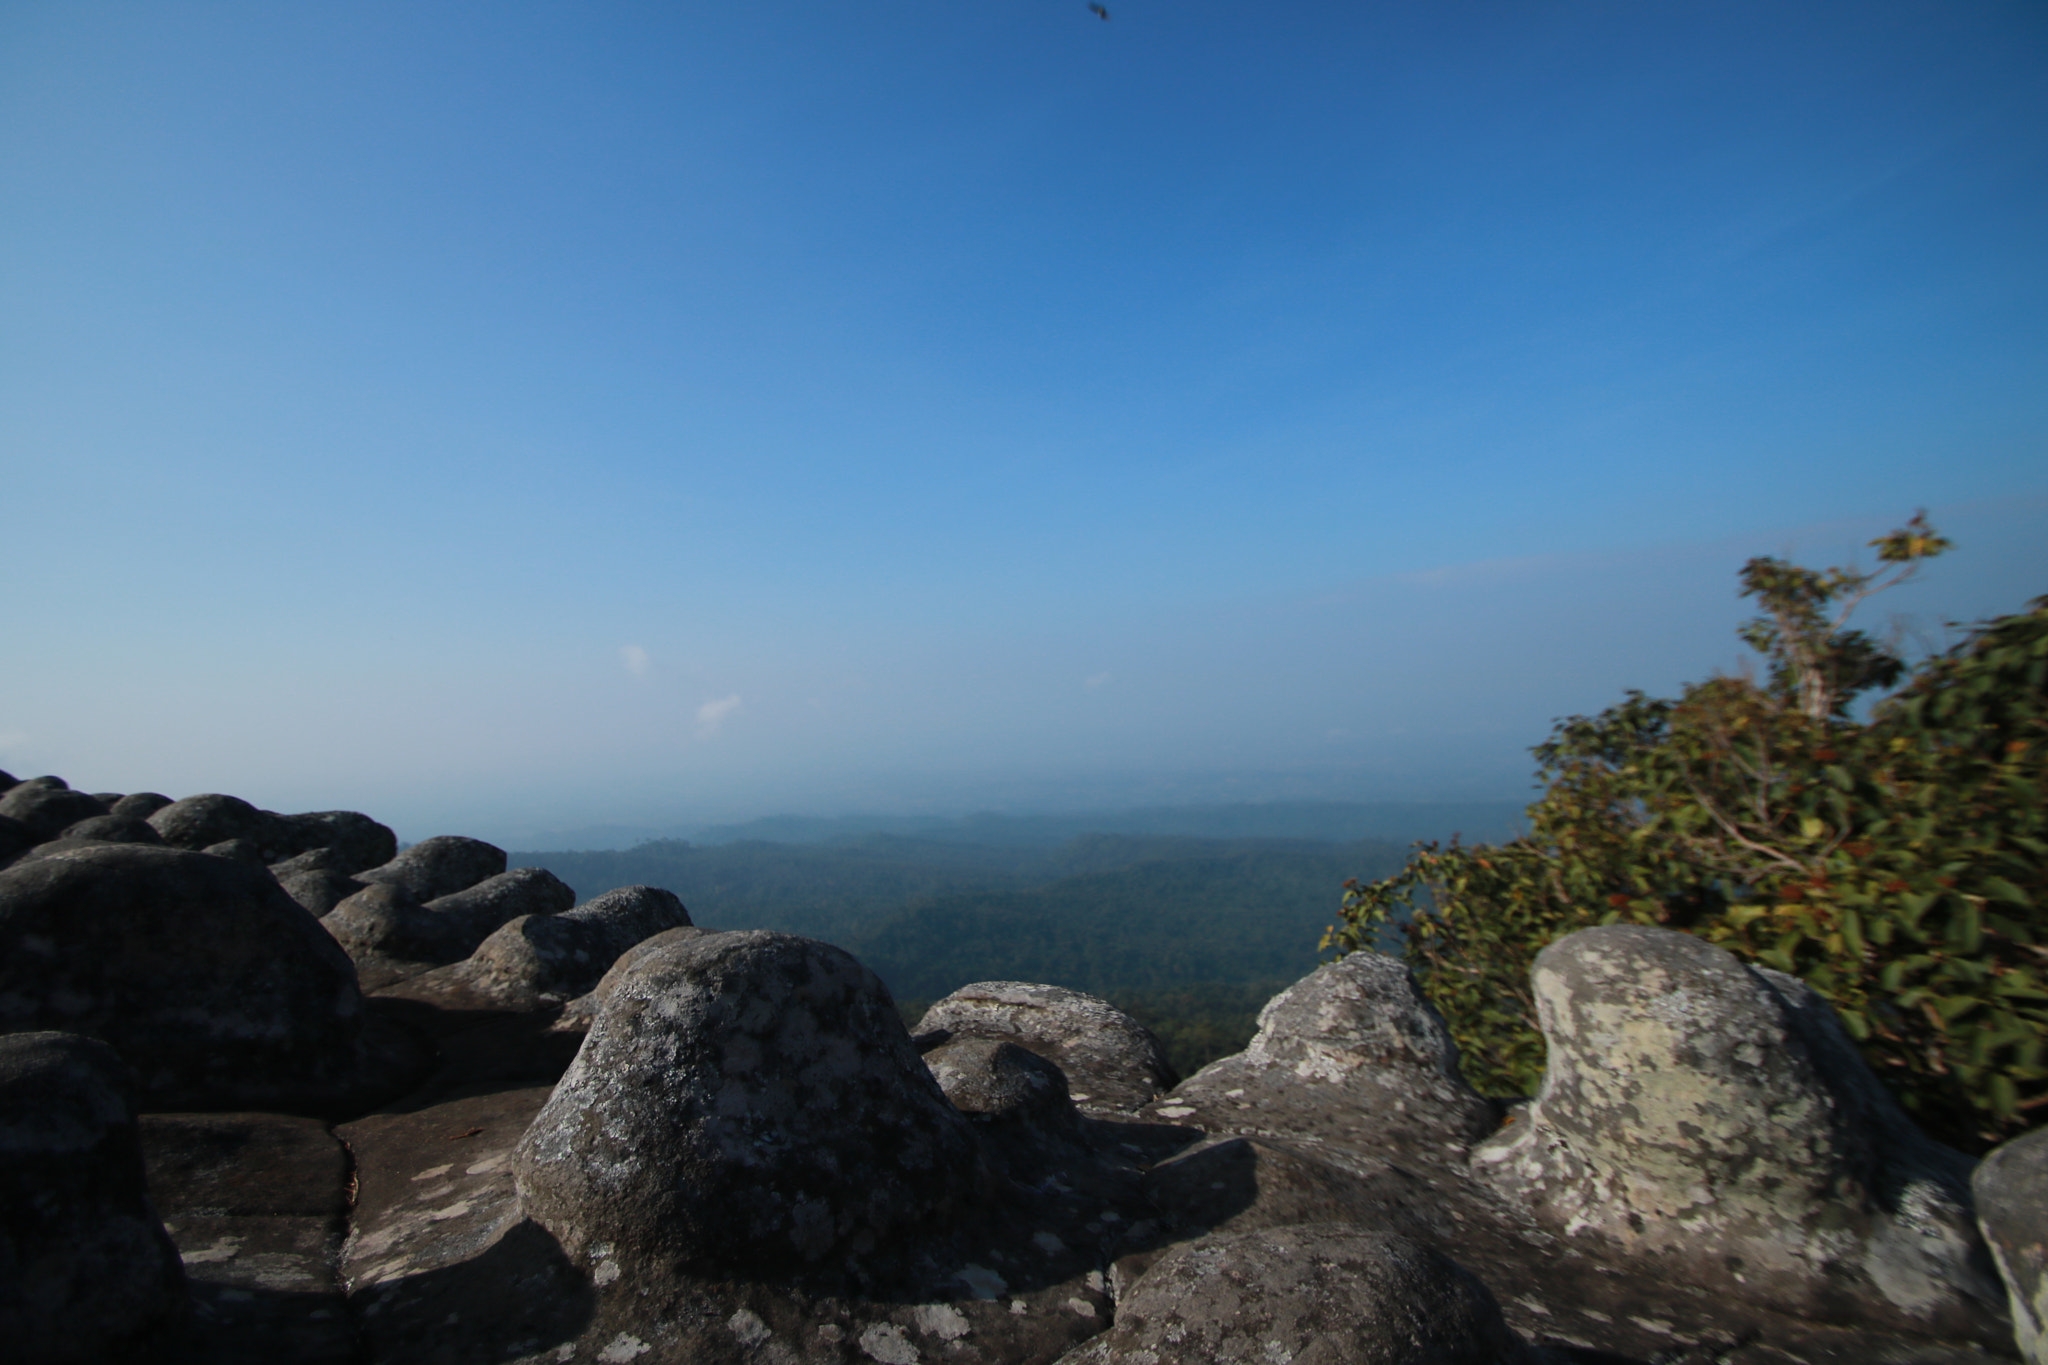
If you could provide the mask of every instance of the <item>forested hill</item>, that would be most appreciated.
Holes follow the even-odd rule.
[[[834,845],[749,841],[703,846],[672,839],[621,851],[519,853],[512,864],[547,867],[585,898],[614,886],[643,883],[667,887],[682,897],[696,923],[714,928],[773,928],[823,939],[847,948],[878,973],[910,1010],[969,982],[999,978],[1064,985],[1112,999],[1158,1030],[1183,1069],[1243,1046],[1262,999],[1316,967],[1321,931],[1336,919],[1345,879],[1385,877],[1402,866],[1407,846],[1382,840],[1213,839],[1097,834],[1046,847],[986,845],[881,835]]]

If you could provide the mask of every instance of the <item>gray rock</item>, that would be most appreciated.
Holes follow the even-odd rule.
[[[19,784],[19,779],[0,769],[0,792],[4,792]]]
[[[350,961],[311,917],[285,895],[266,871],[202,854],[142,844],[89,844],[0,870],[0,1031],[51,1029],[87,1034],[111,1044],[135,1071],[143,1093],[153,1108],[290,1108],[320,1104],[357,1072],[364,1006]]]
[[[924,1062],[949,1100],[962,1112],[986,1120],[1016,1120],[1064,1129],[1076,1127],[1078,1116],[1072,1105],[1065,1075],[1057,1066],[1013,1043],[999,1039],[960,1037],[924,1053]]]
[[[945,1098],[911,1044],[885,986],[848,954],[827,944],[765,931],[695,936],[646,954],[616,981],[579,1054],[519,1144],[516,1178],[523,1209],[583,1264],[608,1253],[634,1272],[682,1268],[720,1275],[842,1269],[857,1274],[894,1248],[890,1243],[946,1217],[973,1186],[974,1144],[965,1119]]]
[[[161,808],[146,818],[165,843],[176,848],[198,851],[234,839],[249,839],[262,846],[277,842],[276,817],[239,798],[211,792],[182,799]]]
[[[1218,1234],[1182,1245],[1160,1257],[1119,1302],[1110,1330],[1063,1358],[1064,1365],[1169,1365],[1197,1361],[1210,1365],[1515,1365],[1529,1359],[1527,1347],[1507,1326],[1486,1286],[1441,1253],[1406,1237],[1336,1223]]]
[[[1117,1112],[1135,1109],[1173,1085],[1177,1078],[1158,1040],[1132,1017],[1097,997],[1055,986],[1014,982],[983,982],[965,986],[931,1006],[913,1031],[920,1036],[979,1037],[1012,1041],[1058,1065],[1066,1073],[1073,1101],[1083,1107]]]
[[[172,799],[159,793],[150,792],[129,793],[109,807],[110,814],[147,820],[158,811],[172,804]]]
[[[115,792],[96,792],[91,794],[110,812],[115,804],[123,798],[124,794]]]
[[[120,843],[161,843],[161,835],[142,818],[109,813],[86,818],[64,829],[59,837],[65,839],[83,839]]]
[[[177,1252],[147,1196],[143,1158],[133,1111],[134,1085],[122,1060],[103,1043],[66,1033],[30,1032],[0,1036],[0,1334],[9,1360],[36,1365],[128,1359],[150,1334],[176,1319],[186,1307],[185,1281]]]
[[[17,785],[0,798],[0,815],[16,820],[39,841],[56,838],[69,826],[83,820],[107,813],[105,807],[89,794],[72,791],[60,786],[38,785],[43,779],[32,779]]]
[[[200,850],[210,856],[220,857],[254,866],[266,866],[268,859],[268,847],[251,838],[239,837],[225,840],[207,846]]]
[[[1616,924],[1570,934],[1539,953],[1531,977],[1549,1053],[1544,1085],[1519,1122],[1474,1153],[1474,1171],[1567,1235],[1598,1238],[1648,1272],[1824,1320],[1886,1323],[1943,1336],[1993,1339],[2002,1334],[2002,1301],[1971,1211],[1968,1159],[1921,1135],[1865,1067],[1827,1006],[1795,978],[1749,969],[1730,954],[1686,933]]]
[[[358,872],[360,881],[397,886],[422,903],[466,889],[506,871],[507,861],[505,851],[482,841],[460,836],[434,836],[409,847],[381,865]]]
[[[396,836],[391,829],[365,815],[349,811],[324,811],[278,816],[285,847],[272,855],[271,863],[315,851],[326,851],[326,865],[344,874],[353,874],[388,864],[397,854]]]
[[[327,916],[343,899],[364,889],[366,884],[356,879],[349,871],[350,859],[331,847],[321,847],[269,865],[269,869],[286,893],[316,918]]]
[[[2015,1338],[2027,1365],[2048,1365],[2048,1129],[2037,1129],[1994,1150],[1977,1167],[1972,1181],[1979,1221],[2007,1291]]]
[[[560,1027],[586,1030],[616,987],[618,981],[634,969],[643,958],[654,953],[666,951],[669,946],[713,932],[701,927],[692,926],[665,930],[652,936],[622,953],[588,994],[570,1000],[564,1005],[560,1019]]]
[[[573,904],[575,892],[542,868],[522,868],[490,877],[464,890],[420,904],[403,883],[376,881],[340,902],[320,922],[353,957],[370,954],[421,964],[447,964],[468,957],[485,938],[509,919],[525,915],[550,915]]]
[[[567,888],[564,912],[540,911],[502,922],[471,954],[469,978],[476,989],[514,1002],[542,999],[567,1000],[590,992],[625,951],[653,935],[692,925],[682,901],[667,890],[644,885],[611,890],[573,909],[565,908],[574,898]]]
[[[1296,1136],[1337,1136],[1355,1145],[1437,1158],[1462,1158],[1468,1145],[1490,1131],[1498,1121],[1496,1107],[1469,1089],[1458,1068],[1457,1050],[1442,1019],[1421,993],[1404,963],[1380,954],[1361,951],[1326,965],[1272,999],[1260,1013],[1258,1031],[1245,1052],[1214,1062],[1151,1108],[1152,1114],[1177,1122],[1191,1119],[1211,1128]]]

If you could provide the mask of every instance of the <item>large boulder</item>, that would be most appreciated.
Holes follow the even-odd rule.
[[[460,891],[420,903],[402,882],[376,881],[340,902],[320,922],[353,957],[373,955],[420,964],[445,964],[466,958],[485,938],[509,920],[528,915],[550,916],[574,904],[574,891],[544,869],[528,867],[493,875]]]
[[[365,888],[365,884],[352,875],[348,859],[331,847],[320,847],[268,865],[269,870],[288,895],[317,918],[323,918],[343,900]]]
[[[0,1032],[60,1029],[107,1041],[133,1068],[148,1104],[157,1108],[289,1108],[316,1103],[356,1071],[364,1008],[352,964],[315,921],[285,895],[266,871],[198,853],[150,845],[92,843],[0,870]]]
[[[234,839],[246,839],[258,844],[277,842],[276,816],[236,797],[215,792],[180,799],[155,811],[146,818],[164,842],[172,847],[197,851]]]
[[[380,865],[357,872],[361,881],[398,887],[415,900],[423,903],[467,889],[506,871],[508,857],[503,850],[485,842],[463,836],[434,836],[411,846]]]
[[[1261,1365],[1290,1361],[1316,1365],[1516,1365],[1530,1358],[1527,1347],[1504,1322],[1499,1308],[1483,1283],[1441,1253],[1405,1236],[1328,1223],[1218,1234],[1185,1244],[1164,1254],[1120,1299],[1112,1328],[1062,1360],[1068,1365],[1161,1365],[1165,1362]]]
[[[519,1145],[516,1174],[522,1207],[582,1263],[617,1257],[598,1276],[685,1269],[720,1276],[828,1271],[862,1275],[906,1236],[943,1219],[973,1187],[974,1145],[967,1123],[941,1092],[910,1042],[885,985],[848,954],[826,943],[765,931],[681,937],[640,960],[615,982],[578,1055]]]
[[[0,867],[5,867],[40,842],[32,831],[19,821],[6,816],[0,816]]]
[[[146,1358],[145,1338],[177,1317],[186,1306],[186,1285],[178,1254],[149,1200],[129,1070],[106,1044],[59,1031],[0,1035],[0,1334],[8,1359],[27,1365],[55,1365]]]
[[[1937,1335],[1994,1341],[2003,1334],[2002,1295],[1975,1226],[1967,1158],[1924,1137],[1871,1074],[1825,1003],[1796,978],[1744,966],[1735,956],[1692,935],[1642,926],[1612,925],[1576,932],[1544,948],[1533,965],[1532,986],[1548,1048],[1546,1079],[1521,1120],[1474,1153],[1475,1171],[1557,1230],[1595,1239],[1650,1273],[1817,1318],[1889,1324]]]
[[[2028,1365],[2048,1365],[2048,1129],[2039,1129],[1993,1150],[1977,1167],[1972,1181],[1980,1225],[2006,1286],[2015,1339]]]
[[[469,978],[476,989],[514,1004],[543,1000],[564,1001],[591,991],[623,952],[657,933],[691,926],[690,916],[680,899],[667,890],[648,886],[632,886],[609,891],[562,913],[530,913],[501,923],[471,954]]]
[[[267,862],[273,863],[316,850],[325,850],[329,867],[350,875],[387,864],[397,855],[397,841],[392,829],[360,813],[349,811],[323,811],[277,816],[279,844],[268,851]]]
[[[158,811],[174,803],[170,797],[154,792],[138,792],[124,795],[109,807],[110,814],[147,820]]]
[[[1151,1108],[1154,1115],[1178,1122],[1191,1120],[1214,1130],[1239,1129],[1336,1140],[1357,1147],[1430,1159],[1462,1158],[1468,1146],[1498,1124],[1497,1109],[1464,1082],[1448,1027],[1423,995],[1404,963],[1385,955],[1361,951],[1324,966],[1269,1001],[1259,1016],[1258,1030],[1246,1051],[1214,1062]]]
[[[108,813],[106,807],[89,794],[70,790],[61,785],[61,779],[32,779],[18,784],[0,796],[0,815],[16,820],[39,841],[54,839],[68,827],[82,820]]]
[[[1109,1111],[1131,1111],[1172,1086],[1178,1079],[1156,1037],[1128,1014],[1099,998],[1057,986],[1016,982],[979,982],[961,988],[931,1006],[913,1032],[934,1044],[962,1036],[1012,1041],[1058,1065],[1066,1074],[1074,1104]]]

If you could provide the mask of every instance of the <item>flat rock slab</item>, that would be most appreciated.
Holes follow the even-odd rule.
[[[191,1359],[225,1365],[267,1365],[279,1361],[342,1365],[359,1360],[356,1332],[336,1272],[348,1208],[349,1161],[346,1149],[319,1120],[276,1114],[149,1114],[139,1120],[150,1194],[180,1254],[194,1303],[183,1353]]]

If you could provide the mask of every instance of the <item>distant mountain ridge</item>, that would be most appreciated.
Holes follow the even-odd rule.
[[[878,836],[997,846],[1047,846],[1090,834],[1169,835],[1198,838],[1288,838],[1341,842],[1378,838],[1403,843],[1461,835],[1466,842],[1498,842],[1521,828],[1523,804],[1515,802],[1376,802],[1290,801],[1136,807],[1114,811],[1031,813],[979,812],[961,816],[769,816],[738,823],[664,827],[605,824],[542,832],[504,840],[513,849],[621,850],[656,841],[682,839],[698,845],[759,841],[789,844],[853,844]]]

